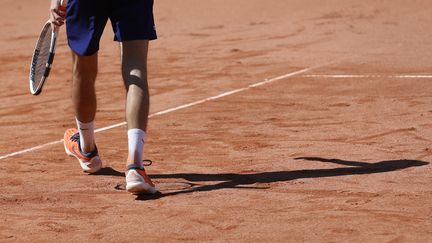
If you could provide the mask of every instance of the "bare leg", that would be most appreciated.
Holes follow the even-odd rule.
[[[74,104],[75,110],[75,115],[79,121],[84,122],[91,122],[95,119],[96,107],[96,103],[95,82],[97,74],[98,57],[97,54],[90,56],[80,56],[73,52],[73,88],[72,99]]]
[[[122,56],[122,74],[127,92],[126,113],[126,120],[128,125],[128,129],[139,128],[146,132],[149,109],[149,95],[147,79],[147,63],[148,41],[144,40],[139,40],[135,41],[126,41],[121,44]]]

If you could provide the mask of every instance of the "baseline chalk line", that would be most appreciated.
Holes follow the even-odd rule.
[[[404,79],[432,79],[432,75],[427,75],[423,74],[415,75],[411,74],[407,75],[390,75],[370,74],[363,74],[365,75],[357,74],[310,74],[308,75],[304,75],[301,77],[310,78],[336,78],[334,79],[343,78],[383,78]]]

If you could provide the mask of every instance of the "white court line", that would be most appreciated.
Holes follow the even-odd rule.
[[[0,160],[3,159],[26,153],[40,149],[48,146],[60,143],[64,142],[63,141],[63,139],[55,141],[54,141],[40,145],[26,149],[19,151],[8,154],[0,157]]]
[[[149,118],[169,113],[190,107],[210,101],[218,99],[257,87],[276,81],[289,78],[295,76],[305,73],[317,68],[325,66],[330,64],[321,65],[303,69],[293,72],[279,76],[249,85],[246,87],[240,88],[222,93],[214,96],[179,106],[154,113],[149,115]],[[0,156],[0,160],[19,155],[27,153],[47,147],[51,145],[62,143],[63,139],[54,141],[43,144],[15,152]],[[108,130],[122,126],[126,125],[126,122],[122,122],[116,124],[101,128],[95,130],[95,134],[96,133]]]
[[[385,78],[404,79],[432,79],[432,75],[391,75],[367,74],[363,75],[351,74],[312,74],[310,75],[304,75],[301,77],[312,78],[336,78],[334,79],[341,78]]]

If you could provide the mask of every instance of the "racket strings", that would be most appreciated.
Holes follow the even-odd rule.
[[[42,81],[45,75],[47,63],[50,55],[51,37],[51,35],[52,31],[50,26],[49,25],[45,27],[45,28],[41,34],[36,47],[35,56],[32,65],[32,72],[33,76],[32,79],[33,83],[33,87],[36,89]]]
[[[51,40],[51,33],[47,31],[47,33],[45,34],[43,39],[41,39],[39,50],[40,50],[39,54],[39,58],[37,64],[36,70],[36,74],[37,80],[41,79],[45,72],[46,65],[49,57]]]

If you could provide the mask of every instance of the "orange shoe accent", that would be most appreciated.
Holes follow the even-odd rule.
[[[74,128],[71,128],[66,131],[64,135],[64,143],[66,148],[76,157],[80,160],[84,161],[88,161],[92,158],[88,157],[87,157],[81,153],[79,144],[79,140],[72,140],[72,137],[77,134],[78,134],[78,130]]]
[[[156,193],[157,191],[155,186],[148,175],[146,173],[144,169],[134,164],[130,164],[127,168],[126,175],[126,190],[134,194],[147,193]]]
[[[94,151],[89,153],[85,154],[81,152],[80,148],[79,135],[78,130],[74,128],[70,128],[65,132],[64,137],[64,146],[66,154],[73,157],[77,158],[82,168],[85,172],[92,173],[96,172],[102,168],[102,162],[99,157],[98,152],[96,147]]]
[[[145,170],[135,170],[143,177],[144,181],[152,187],[156,187],[155,186],[149,177],[146,173]]]

